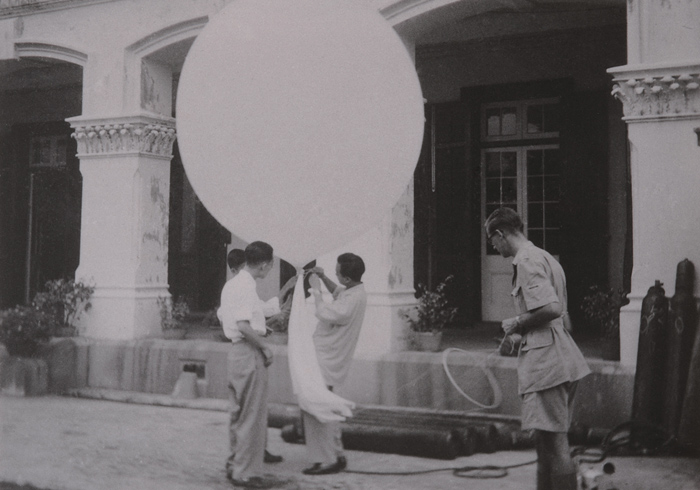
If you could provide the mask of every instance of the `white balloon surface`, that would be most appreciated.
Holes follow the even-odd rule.
[[[423,99],[413,62],[399,37],[378,12],[340,1],[316,0],[236,0],[214,16],[194,42],[183,67],[177,97],[177,124],[179,145],[186,173],[197,195],[213,216],[233,233],[247,241],[262,240],[272,244],[276,254],[298,267],[342,245],[376,224],[397,201],[411,178],[421,148],[424,122]]]

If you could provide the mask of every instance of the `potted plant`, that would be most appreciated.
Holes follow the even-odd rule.
[[[62,337],[76,336],[78,332],[77,322],[81,314],[91,308],[90,298],[94,292],[94,287],[71,279],[48,280],[44,287],[45,291],[37,293],[32,302],[32,306],[49,317],[52,321],[52,335]]]
[[[449,306],[445,291],[449,282],[454,278],[449,275],[443,282],[439,283],[435,289],[431,291],[422,284],[418,284],[418,304],[410,308],[399,310],[399,314],[407,323],[410,329],[408,337],[409,347],[414,349],[435,352],[439,350],[444,328],[455,318],[458,308]]]
[[[598,330],[602,337],[602,358],[606,360],[620,360],[620,354],[619,318],[620,308],[629,303],[626,293],[620,289],[616,290],[608,288],[603,288],[597,285],[595,285],[589,288],[590,293],[583,298],[581,308],[586,318],[594,328]]]
[[[0,342],[4,344],[10,356],[23,357],[33,357],[38,350],[39,346],[50,339],[52,331],[53,321],[50,316],[34,307],[30,306],[18,306],[0,312]]]
[[[186,299],[181,297],[176,299],[174,302],[172,298],[159,297],[158,304],[160,309],[161,323],[164,339],[182,340],[186,335],[187,331],[185,320],[189,314],[190,310]]]

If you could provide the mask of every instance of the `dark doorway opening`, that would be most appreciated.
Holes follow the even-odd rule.
[[[177,145],[175,145],[171,168],[170,195],[169,248],[168,272],[170,291],[174,298],[186,300],[192,312],[205,312],[215,308],[219,305],[221,289],[225,283],[227,267],[226,260],[227,246],[231,241],[231,235],[206,209],[197,197],[186,176]]]

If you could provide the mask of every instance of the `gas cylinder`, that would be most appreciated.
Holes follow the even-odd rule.
[[[663,426],[669,436],[677,436],[683,401],[685,393],[698,319],[696,301],[693,295],[694,279],[694,265],[687,258],[677,265],[676,287],[674,295],[670,301],[667,332],[667,347],[665,391],[664,395]]]
[[[682,448],[688,452],[693,454],[700,455],[700,419],[697,414],[700,414],[700,332],[696,332],[693,347],[683,406],[678,434],[678,438]]]
[[[661,282],[657,279],[654,286],[650,287],[642,303],[636,374],[635,378],[632,411],[632,421],[658,426],[662,424],[663,416],[664,369],[666,358],[666,334],[668,311],[668,302]],[[631,434],[633,442],[643,445],[645,441],[635,440],[635,433]]]

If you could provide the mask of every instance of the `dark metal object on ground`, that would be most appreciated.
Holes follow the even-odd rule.
[[[679,443],[683,449],[691,453],[700,454],[700,417],[697,416],[700,414],[700,331],[695,333],[695,339],[693,345],[688,380],[686,387],[685,395],[678,434]]]
[[[666,358],[667,321],[668,313],[668,302],[661,282],[657,280],[654,286],[650,287],[642,303],[637,362],[637,368],[635,376],[632,410],[632,420],[645,424],[657,426],[662,423],[663,411],[664,372]],[[640,439],[639,444],[645,444]]]
[[[430,458],[447,459],[474,454],[535,447],[532,432],[522,432],[519,417],[490,414],[480,414],[401,407],[361,406],[356,409],[354,416],[341,425],[344,445],[348,449],[417,456]],[[288,443],[303,443],[303,432],[299,408],[293,405],[269,404],[268,425],[282,429],[282,438]],[[595,444],[600,442],[602,431],[596,431],[578,425],[571,437],[579,444]]]
[[[665,389],[663,393],[664,406],[663,413],[663,426],[669,436],[677,436],[689,372],[698,319],[696,301],[693,295],[694,277],[695,270],[693,264],[686,258],[677,265],[676,287],[674,295],[670,301],[667,332],[668,332],[667,347]]]

